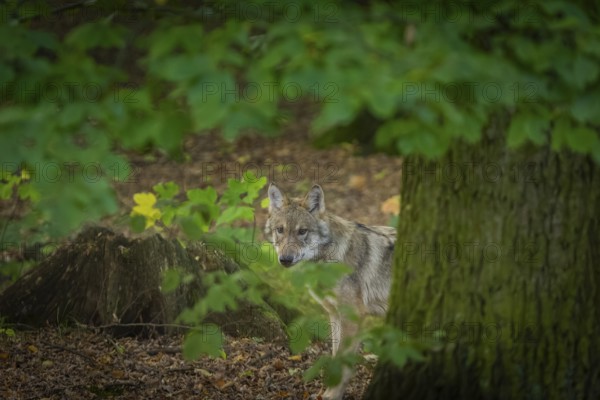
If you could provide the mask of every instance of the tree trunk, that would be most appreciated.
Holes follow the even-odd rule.
[[[0,294],[0,315],[8,321],[38,326],[49,323],[62,323],[75,321],[93,325],[113,325],[112,331],[118,334],[129,334],[152,330],[165,331],[157,325],[172,324],[183,309],[191,306],[207,292],[202,283],[203,277],[207,272],[222,270],[230,274],[240,268],[235,262],[217,251],[208,249],[200,243],[190,243],[186,249],[177,241],[169,241],[158,235],[132,240],[103,228],[90,228],[81,233],[75,240],[63,246],[20,279]],[[263,337],[272,340],[286,338],[280,320],[272,310],[246,303],[241,301],[237,310],[210,315],[205,322],[217,323],[227,334]],[[192,283],[180,286],[174,292],[166,294],[161,291],[163,272],[175,266],[185,274],[193,274],[195,279]],[[146,327],[126,326],[133,323],[147,323]]]
[[[600,399],[600,270],[597,264],[600,257],[600,168],[588,158],[579,155],[553,152],[547,147],[528,147],[514,151],[506,149],[504,134],[508,120],[498,118],[487,129],[481,143],[473,146],[458,142],[440,162],[432,163],[417,157],[408,157],[404,163],[401,193],[402,207],[399,221],[393,285],[387,321],[407,332],[407,338],[423,342],[440,339],[442,345],[428,353],[424,363],[410,363],[400,371],[390,365],[379,365],[366,395],[366,399]]]

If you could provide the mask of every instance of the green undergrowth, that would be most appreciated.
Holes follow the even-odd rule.
[[[254,205],[267,180],[247,173],[242,180],[229,180],[227,188],[220,195],[211,187],[182,192],[176,184],[169,182],[155,185],[152,192],[135,194],[134,198],[136,203],[131,212],[131,226],[138,231],[153,230],[178,237],[184,244],[191,240],[201,240],[208,246],[236,260],[242,268],[232,273],[217,271],[207,274],[202,283],[207,289],[205,296],[180,314],[178,321],[195,326],[187,335],[183,347],[184,356],[190,360],[206,354],[215,357],[226,357],[222,344],[222,333],[216,325],[205,323],[205,318],[212,312],[236,310],[241,301],[270,308],[274,304],[294,312],[295,318],[288,320],[282,315],[292,353],[303,352],[313,340],[329,340],[332,329],[324,312],[309,294],[309,289],[321,299],[332,295],[336,282],[352,271],[348,266],[337,263],[302,263],[292,268],[283,268],[278,264],[274,248],[270,243],[257,241],[254,236]],[[382,359],[401,366],[410,360],[423,360],[422,344],[418,346],[404,333],[377,320],[362,324],[351,310],[341,310],[362,326],[359,337],[365,344],[365,349],[376,354]],[[322,369],[325,373],[327,385],[333,385],[340,381],[343,365],[362,363],[362,358],[352,354],[341,354],[337,357],[324,356],[306,374],[307,379],[315,378]],[[162,287],[163,291],[170,292],[191,282],[192,276],[183,274],[176,269],[165,271]]]

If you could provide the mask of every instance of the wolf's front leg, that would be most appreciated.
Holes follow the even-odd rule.
[[[360,344],[355,336],[358,331],[358,324],[336,313],[330,314],[331,332],[332,354],[335,357],[338,353],[345,354],[357,352]],[[346,387],[354,372],[352,368],[344,366],[341,380],[338,385],[327,389],[323,395],[323,399],[330,400],[342,400]]]

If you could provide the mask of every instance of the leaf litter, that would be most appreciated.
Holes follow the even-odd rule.
[[[36,331],[17,331],[14,337],[0,336],[0,398],[9,400],[42,399],[185,399],[319,399],[324,389],[320,379],[304,382],[303,373],[321,356],[329,353],[329,346],[321,342],[313,344],[301,354],[291,354],[285,343],[270,343],[256,339],[226,337],[224,342],[225,358],[202,357],[194,361],[185,361],[180,351],[183,337],[179,335],[165,335],[154,338],[122,337],[116,338],[92,328],[73,328],[65,329],[47,327]],[[374,362],[359,366],[344,399],[360,399],[370,379]]]

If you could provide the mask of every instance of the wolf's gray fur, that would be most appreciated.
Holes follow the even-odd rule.
[[[332,351],[334,355],[339,351],[357,352],[359,343],[351,338],[357,333],[357,324],[342,316],[339,310],[340,305],[352,307],[359,316],[370,314],[382,315],[386,312],[390,287],[392,258],[396,237],[396,229],[385,226],[369,226],[347,220],[326,212],[323,189],[318,185],[314,185],[304,198],[288,198],[276,185],[270,184],[268,191],[270,203],[265,232],[275,247],[281,265],[289,267],[303,260],[316,261],[332,261],[341,262],[352,267],[354,271],[338,283],[335,289],[335,299],[323,299],[315,297],[329,314],[331,323]],[[342,382],[337,386],[327,390],[323,397],[327,399],[341,399],[352,372],[346,368],[343,374]]]

